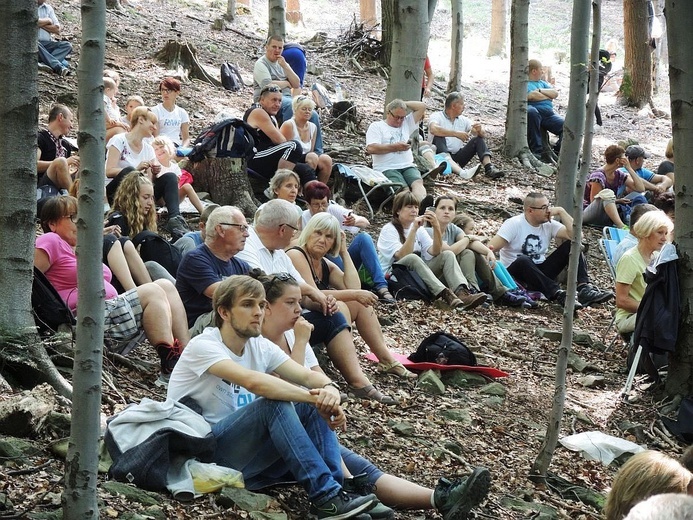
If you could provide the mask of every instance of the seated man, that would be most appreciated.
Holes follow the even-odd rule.
[[[554,112],[552,100],[558,98],[558,91],[547,82],[541,79],[543,73],[542,64],[537,60],[533,59],[528,62],[529,80],[527,86],[528,116],[527,127],[529,148],[537,158],[541,158],[544,151],[543,149],[541,131],[546,130],[558,136],[558,141],[553,149],[557,154],[560,150],[564,119]]]
[[[45,3],[45,0],[37,0],[38,6],[38,47],[39,63],[48,67],[61,76],[69,75],[70,71],[66,58],[72,51],[72,47],[70,43],[66,41],[53,41],[52,34],[60,35],[60,24],[55,14],[53,7]]]
[[[658,195],[665,192],[671,187],[673,183],[671,178],[665,175],[656,174],[643,166],[646,159],[652,156],[640,146],[636,145],[630,145],[625,152],[626,157],[629,161],[632,168],[639,177],[642,178],[648,200],[651,200]],[[626,171],[623,167],[620,171]],[[630,193],[632,190],[628,190]]]
[[[484,140],[485,132],[480,123],[474,123],[469,119],[462,115],[465,107],[464,98],[460,92],[452,92],[446,97],[444,110],[432,114],[429,119],[429,138],[435,146],[438,153],[446,153],[451,159],[450,164],[453,172],[458,175],[475,154],[478,157],[486,176],[492,179],[502,178],[505,172],[500,171],[490,161],[491,154]],[[476,174],[480,168],[476,168],[472,174]]]
[[[198,226],[199,230],[188,232],[175,242],[174,245],[181,253],[181,258],[189,252],[201,245],[205,242],[206,234],[206,224],[211,213],[220,206],[216,204],[209,204],[200,214]]]
[[[311,512],[320,519],[346,519],[372,508],[378,501],[372,493],[362,496],[345,492],[342,488],[343,477],[338,440],[333,430],[346,428],[346,417],[340,405],[340,390],[326,375],[309,369],[295,362],[276,345],[260,336],[266,303],[264,288],[260,282],[246,276],[234,276],[220,283],[214,295],[214,321],[217,328],[209,328],[191,342],[183,353],[171,377],[167,397],[174,400],[192,397],[202,408],[202,415],[210,423],[217,445],[213,462],[242,471],[246,488],[253,490],[295,479],[304,487],[311,503]]]
[[[393,99],[386,107],[386,115],[384,120],[371,123],[366,134],[366,152],[372,155],[373,169],[381,172],[393,182],[397,182],[408,187],[418,200],[422,201],[427,197],[421,174],[415,164],[409,140],[412,133],[418,133],[418,124],[424,117],[426,106],[422,101],[404,101],[400,99]],[[447,164],[443,164],[432,171],[430,175],[435,175],[446,168]],[[428,196],[426,207],[432,203],[432,196]]]
[[[561,289],[556,279],[561,272],[568,266],[571,243],[573,236],[573,219],[563,208],[550,206],[547,197],[543,194],[534,192],[527,195],[524,200],[524,212],[505,221],[489,243],[488,248],[499,253],[501,263],[507,268],[509,273],[528,290],[541,292],[550,300],[564,306],[566,301],[566,291]],[[606,302],[614,296],[612,292],[601,290],[590,283],[585,259],[582,253],[579,258],[577,281],[578,294],[575,309]],[[551,254],[547,256],[548,249],[552,239],[563,241]],[[559,216],[561,222],[552,219]]]
[[[38,145],[37,152],[37,171],[38,175],[37,184],[38,188],[48,183],[59,190],[69,190],[73,181],[73,173],[69,170],[73,168],[76,172],[80,165],[79,156],[72,155],[73,149],[71,144],[63,138],[72,128],[72,113],[66,105],[55,104],[49,112],[47,129],[39,130],[37,138]]]
[[[257,151],[253,157],[248,160],[248,167],[269,181],[278,169],[286,168],[299,174],[301,185],[317,179],[315,171],[306,164],[301,145],[298,141],[287,140],[281,132],[275,116],[279,110],[282,100],[281,88],[276,85],[268,84],[260,90],[258,103],[254,104],[245,112],[243,120],[256,130],[254,138]]]
[[[253,72],[254,102],[258,102],[262,88],[271,83],[280,87],[282,94],[281,108],[278,113],[280,121],[279,126],[285,121],[289,120],[293,114],[292,103],[293,89],[300,89],[304,78],[295,72],[282,54],[284,47],[284,42],[281,36],[273,35],[268,38],[265,48],[265,55],[256,61]],[[323,154],[323,143],[320,123],[318,113],[313,109],[310,119],[317,127],[315,150],[318,155]]]

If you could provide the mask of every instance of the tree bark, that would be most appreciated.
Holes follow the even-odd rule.
[[[495,56],[504,57],[506,50],[506,36],[507,14],[507,0],[492,0],[491,31],[487,56],[491,57]]]
[[[648,19],[647,0],[623,0],[625,61],[623,79],[619,93],[624,104],[640,108],[646,104],[651,102],[652,86],[651,68],[652,58],[648,38]]]
[[[221,87],[221,82],[214,77],[208,74],[199,62],[197,58],[197,52],[194,46],[184,41],[173,40],[169,40],[164,47],[157,52],[155,57],[164,63],[170,69],[175,71],[172,75],[179,77],[183,81],[187,81],[189,77],[197,78],[210,84],[217,87]]]
[[[253,217],[258,205],[253,195],[253,191],[249,180],[244,159],[232,158],[208,158],[196,163],[190,163],[181,166],[191,172],[194,178],[194,188],[198,191],[208,192],[212,201],[220,205],[232,205],[238,207],[248,219]]]
[[[236,14],[236,0],[228,0],[227,3],[227,7],[225,17],[227,20],[232,22],[235,20]]]
[[[282,39],[286,40],[286,17],[285,0],[269,0],[269,9],[268,32],[268,36],[277,35],[282,36]]]
[[[393,45],[394,33],[395,29],[394,27],[396,15],[396,7],[399,0],[381,0],[382,35],[381,37],[382,49],[380,57],[380,63],[386,67],[390,67]]]
[[[451,21],[452,25],[451,36],[451,51],[450,74],[447,89],[448,93],[461,90],[462,64],[463,39],[464,35],[463,18],[463,4],[462,0],[452,0],[452,17]]]
[[[375,27],[378,23],[375,0],[359,0],[360,22],[366,27]]]
[[[676,239],[679,255],[678,266],[682,312],[676,349],[670,360],[668,376],[666,382],[666,392],[670,395],[691,395],[693,390],[693,235],[690,231],[693,227],[693,195],[687,184],[693,180],[693,173],[684,167],[676,176]],[[690,29],[693,25],[693,11],[688,3],[682,0],[666,0],[667,33],[669,44],[669,72],[671,111],[674,143],[677,164],[691,164],[683,161],[693,161],[693,52],[693,34]]]

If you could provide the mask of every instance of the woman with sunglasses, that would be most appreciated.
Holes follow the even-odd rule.
[[[329,155],[316,153],[315,147],[317,132],[317,126],[310,119],[316,104],[307,96],[303,95],[299,95],[292,101],[293,114],[292,118],[283,122],[280,131],[287,140],[294,140],[299,142],[305,155],[305,162],[316,172],[318,180],[324,183],[328,183],[332,168],[332,159]]]

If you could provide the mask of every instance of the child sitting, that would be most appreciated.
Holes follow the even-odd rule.
[[[161,166],[161,171],[157,174],[157,178],[168,172],[173,172],[178,176],[179,180],[178,187],[179,199],[181,203],[187,195],[187,197],[199,213],[203,213],[204,207],[199,197],[192,186],[193,178],[192,174],[186,170],[182,170],[174,160],[175,154],[175,147],[172,141],[166,136],[160,136],[155,138],[152,142],[156,157]]]
[[[103,77],[104,93],[104,107],[106,123],[106,143],[115,135],[129,131],[129,126],[121,121],[121,116],[116,97],[118,92],[116,83],[112,78]]]

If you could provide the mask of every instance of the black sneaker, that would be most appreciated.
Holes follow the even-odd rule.
[[[567,295],[566,291],[562,290],[558,290],[554,296],[552,300],[553,302],[558,304],[562,307],[565,307],[566,303]],[[578,299],[576,299],[574,305],[574,310],[576,311],[581,309],[584,307]]]
[[[495,180],[501,178],[505,176],[504,172],[498,169],[493,165],[489,165],[491,166],[485,169],[484,175],[489,178],[493,180]]]
[[[160,370],[162,375],[166,376],[170,375],[178,361],[180,357],[182,349],[178,340],[176,339],[172,345],[163,343],[156,345],[156,350],[160,358]]]
[[[466,514],[473,508],[479,505],[487,496],[491,482],[491,476],[488,469],[479,466],[470,475],[459,480],[451,481],[445,478],[440,479],[434,491],[434,505],[442,515],[444,520],[459,520],[466,518]]]
[[[372,494],[361,496],[346,492],[342,490],[334,497],[323,503],[319,506],[312,503],[309,511],[319,519],[341,520],[355,517],[360,513],[368,511],[378,499]]]
[[[171,242],[174,243],[183,236],[190,231],[186,221],[180,214],[169,218],[164,227],[167,231],[171,234],[172,238]]]
[[[343,484],[343,490],[349,493],[352,493],[360,495],[366,495],[373,492],[375,488],[375,485],[368,481],[368,476],[366,473],[362,473],[351,478],[345,478]],[[378,501],[378,503],[368,511],[367,516],[373,519],[378,519],[390,520],[394,519],[395,515],[394,511],[390,508]]]
[[[586,284],[579,289],[577,294],[578,300],[584,307],[592,305],[604,303],[614,297],[613,293],[609,291],[603,291],[590,284]]]
[[[499,299],[499,303],[505,306],[512,307],[527,307],[523,304],[527,303],[527,298],[521,295],[514,293],[510,291],[506,291]]]
[[[423,215],[425,212],[427,207],[429,207],[433,206],[434,200],[433,196],[431,195],[426,195],[421,201],[419,205],[419,215]]]

